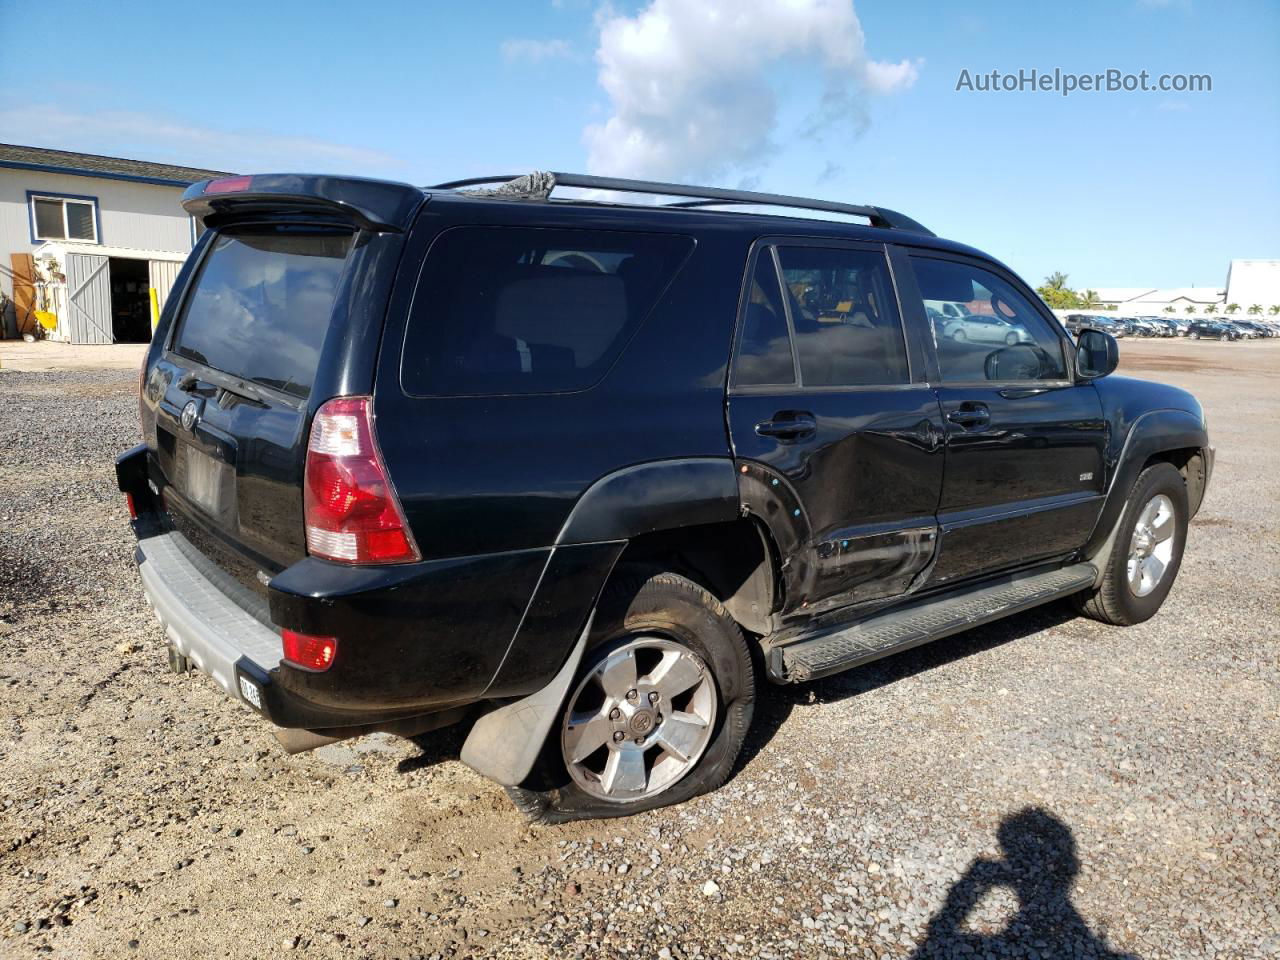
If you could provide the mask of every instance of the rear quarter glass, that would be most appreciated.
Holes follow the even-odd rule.
[[[230,228],[219,231],[198,270],[175,334],[172,349],[178,355],[232,375],[303,398],[309,396],[333,310],[336,293],[352,242],[351,231],[278,226]]]
[[[560,229],[476,226],[448,229],[435,240],[426,259],[410,312],[401,364],[401,382],[406,393],[416,396],[449,396],[533,394],[583,390],[600,381],[684,263],[694,245],[691,237],[669,234]]]

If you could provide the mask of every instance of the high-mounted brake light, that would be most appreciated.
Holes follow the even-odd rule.
[[[211,180],[204,186],[203,194],[209,194],[243,192],[249,190],[252,182],[252,176],[238,176]]]
[[[370,397],[341,397],[328,400],[316,413],[310,434],[304,480],[304,509],[307,548],[311,555],[352,564],[402,563],[421,559],[401,509],[375,441]]]
[[[336,655],[337,641],[335,637],[317,636],[300,633],[286,628],[281,631],[284,660],[294,666],[313,672],[321,672],[327,670],[332,664]]]

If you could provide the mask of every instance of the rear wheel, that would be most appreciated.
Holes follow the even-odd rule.
[[[751,656],[741,630],[716,598],[695,583],[676,574],[665,572],[616,577],[600,602],[590,647],[533,774],[522,786],[507,790],[513,801],[529,818],[544,822],[623,816],[680,802],[717,788],[729,777],[745,738],[754,708],[754,674]]]
[[[1181,563],[1188,522],[1188,502],[1186,485],[1180,473],[1169,463],[1155,463],[1140,474],[1124,510],[1110,554],[1106,559],[1101,583],[1093,591],[1079,595],[1078,604],[1084,614],[1103,622],[1118,625],[1133,625],[1147,620],[1157,612],[1171,589]]]
[[[963,342],[967,340],[967,335],[963,329],[956,329],[952,334],[952,339],[957,342]]]

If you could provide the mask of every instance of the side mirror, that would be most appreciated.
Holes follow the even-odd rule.
[[[1079,379],[1090,380],[1097,379],[1110,374],[1117,368],[1119,360],[1119,349],[1116,339],[1110,334],[1094,329],[1084,329],[1078,334],[1076,348],[1076,368]]]

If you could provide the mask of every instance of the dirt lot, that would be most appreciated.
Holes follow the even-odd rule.
[[[1262,958],[1280,955],[1280,674],[1280,343],[1122,342],[1124,372],[1187,386],[1205,402],[1219,459],[1208,500],[1190,532],[1187,560],[1163,613],[1136,629],[1105,628],[1054,605],[806,688],[768,691],[741,771],[716,795],[626,821],[529,828],[497,788],[458,763],[456,733],[417,743],[374,737],[299,757],[284,756],[267,729],[205,679],[167,673],[161,632],[142,601],[110,457],[136,438],[133,368],[17,371],[5,361],[0,386],[0,956],[117,957],[694,957],[1101,956]]]

